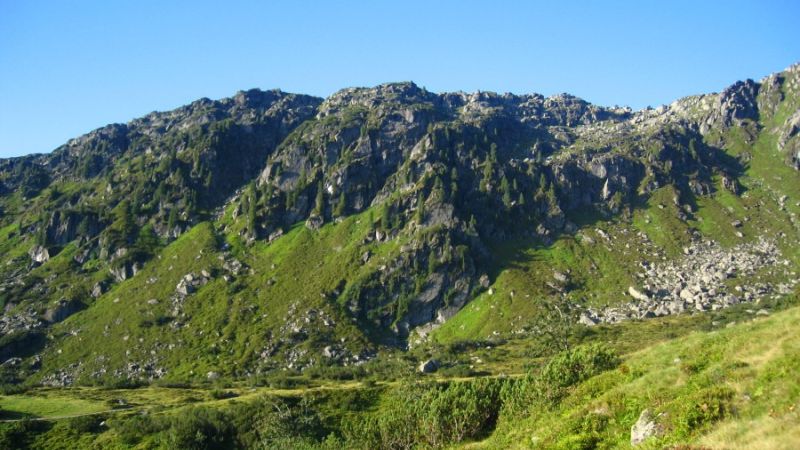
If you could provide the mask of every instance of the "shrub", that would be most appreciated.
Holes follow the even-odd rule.
[[[447,384],[406,384],[392,391],[380,409],[370,414],[350,418],[343,423],[342,430],[345,440],[351,447],[364,448],[410,448],[416,445],[437,448],[450,445],[486,434],[494,427],[499,413],[499,394],[504,381],[486,378],[467,382],[455,382]]]
[[[701,391],[687,398],[681,408],[680,414],[677,423],[679,429],[684,435],[688,435],[694,431],[702,428],[706,425],[715,422],[724,418],[731,413],[731,400],[734,394],[730,388],[724,387],[713,387]]]
[[[533,404],[550,408],[561,400],[569,388],[602,372],[617,367],[620,361],[613,351],[602,345],[593,344],[586,346],[582,346],[562,352],[554,357],[537,373],[530,373],[524,378],[508,384],[501,396],[503,400],[504,409],[509,415],[514,416],[527,413]]]
[[[584,346],[563,352],[551,359],[549,363],[545,365],[539,376],[540,380],[545,384],[559,388],[569,387],[602,372],[616,367],[620,362],[618,357],[609,349],[605,346],[594,344],[595,345]]]
[[[210,392],[210,396],[214,399],[218,399],[217,400],[223,399],[234,398],[238,396],[235,392],[222,390],[223,389],[214,389]]]
[[[185,413],[172,417],[167,435],[170,448],[191,449],[220,449],[232,447],[234,431],[229,421],[222,412],[209,408],[193,408]]]
[[[101,429],[101,424],[105,418],[99,415],[86,415],[70,418],[67,423],[67,424],[70,429],[78,433],[98,433]]]
[[[147,415],[138,415],[111,422],[112,426],[119,436],[121,441],[125,444],[130,445],[134,445],[138,443],[146,436],[153,435],[166,429],[168,425],[162,420],[157,420]]]
[[[0,424],[0,448],[26,448],[35,435],[47,431],[51,425],[43,421],[23,420],[6,424]]]

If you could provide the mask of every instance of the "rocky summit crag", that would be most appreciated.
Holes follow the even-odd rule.
[[[0,160],[0,358],[4,380],[63,385],[118,379],[178,381],[247,376],[272,370],[360,364],[384,351],[421,343],[542,332],[539,322],[556,304],[572,324],[586,326],[674,314],[692,314],[789,294],[796,290],[800,248],[800,65],[760,80],[737,82],[720,93],[689,97],[655,109],[604,108],[571,96],[503,95],[488,92],[434,94],[410,82],[346,89],[324,99],[275,91],[250,90],[219,101],[203,99],[175,110],[103,127],[45,154]]]

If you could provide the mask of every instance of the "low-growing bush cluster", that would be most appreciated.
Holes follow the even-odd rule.
[[[323,449],[373,449],[444,448],[490,435],[502,415],[511,420],[531,408],[547,408],[559,401],[571,386],[617,365],[618,358],[603,346],[578,347],[558,355],[538,371],[522,379],[485,377],[461,381],[437,381],[414,378],[402,381],[396,385],[371,383],[356,389],[307,391],[299,396],[263,396],[256,400],[234,401],[211,405],[186,406],[174,412],[155,412],[113,417],[101,425],[105,417],[91,416],[69,419],[63,432],[85,437],[111,428],[113,437],[126,446],[140,446],[144,448],[215,449],[240,448]],[[27,435],[41,432],[34,424],[21,423],[3,428],[2,440],[24,443]],[[217,387],[210,391],[210,398],[221,400],[235,396],[234,392]],[[271,378],[270,385],[293,386],[295,378],[288,376]],[[686,411],[686,420],[692,423],[709,419],[696,411]],[[707,414],[714,414],[719,409],[711,403],[712,410]],[[597,428],[598,424],[583,424],[582,427]]]
[[[572,350],[563,352],[554,357],[537,372],[531,372],[518,382],[508,384],[502,394],[503,409],[505,414],[513,416],[526,415],[533,407],[544,408],[549,408],[558,403],[567,393],[569,388],[601,372],[615,368],[619,365],[620,360],[613,351],[604,346],[596,344],[579,347]]]

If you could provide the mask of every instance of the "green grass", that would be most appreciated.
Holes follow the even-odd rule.
[[[681,331],[682,327],[690,334],[652,344],[646,340],[636,346],[632,345],[635,329],[617,330],[627,346],[622,363],[615,369],[599,374],[568,388],[556,403],[546,407],[535,406],[523,413],[502,409],[497,427],[483,441],[462,443],[452,448],[574,448],[580,442],[598,448],[629,448],[630,428],[644,407],[665,415],[660,419],[665,433],[645,443],[642,448],[659,448],[676,444],[704,445],[713,448],[747,448],[758,443],[767,448],[785,448],[796,440],[800,417],[796,411],[800,404],[800,389],[794,379],[800,367],[800,337],[795,331],[800,324],[800,307],[793,307],[766,317],[738,321],[735,325],[691,332],[689,324],[663,323],[647,331],[639,329],[643,336],[657,335],[656,329]],[[66,443],[89,445],[120,446],[114,425],[93,434],[66,432],[61,417],[109,410],[118,399],[125,399],[128,410],[105,413],[110,423],[125,421],[146,409],[150,415],[179,417],[200,406],[231,412],[236,405],[255,404],[267,396],[307,401],[305,408],[320,416],[328,429],[336,430],[347,416],[393,410],[395,405],[390,403],[394,390],[403,388],[400,382],[380,383],[377,388],[351,382],[332,382],[312,389],[227,388],[239,397],[218,400],[210,388],[165,388],[153,387],[134,389],[42,389],[0,398],[1,407],[15,418],[25,415],[54,418],[56,425],[34,436],[42,448],[55,448]],[[473,378],[459,377],[449,382],[472,383]],[[164,444],[163,437],[146,441],[157,446]],[[521,355],[510,355],[516,362],[525,358]],[[608,334],[598,340],[610,342]]]
[[[16,419],[25,417],[40,418],[55,418],[94,413],[112,409],[104,402],[75,397],[70,391],[52,390],[42,390],[32,393],[0,396],[0,419]]]
[[[399,252],[400,239],[380,244],[364,244],[363,239],[371,228],[367,223],[368,213],[351,216],[337,224],[328,224],[314,232],[299,224],[271,244],[261,241],[250,247],[233,247],[233,255],[254,271],[245,270],[231,282],[224,281],[218,234],[209,223],[201,223],[168,246],[133,278],[116,285],[84,311],[57,325],[53,333],[55,340],[44,356],[44,374],[81,360],[79,382],[96,383],[110,378],[112,373],[132,363],[142,364],[152,362],[155,366],[170,368],[165,379],[198,382],[204,380],[208,371],[216,371],[226,378],[242,379],[259,370],[266,370],[283,365],[283,353],[297,344],[307,352],[306,360],[320,360],[321,347],[334,342],[358,354],[368,343],[363,333],[336,302],[334,291],[343,288],[345,282],[377,270]],[[211,281],[186,299],[183,305],[183,315],[173,319],[171,298],[180,279],[187,273],[199,274],[204,269],[214,274]],[[318,320],[306,324],[303,317],[312,309],[332,319],[333,326],[325,326]],[[306,330],[307,337],[295,342],[290,329],[295,325]],[[259,355],[269,346],[278,344],[277,354],[267,359]],[[60,263],[60,255],[37,270],[46,271]],[[367,264],[361,264],[360,257],[368,249],[373,255]],[[87,342],[103,342],[102,346],[86,345]],[[172,327],[174,321],[184,323],[180,328]],[[71,253],[65,250],[63,258],[68,259]]]
[[[627,357],[619,369],[596,376],[576,386],[567,398],[551,410],[532,410],[528,416],[501,422],[493,436],[475,448],[570,448],[576,441],[591,442],[599,448],[629,448],[630,428],[644,407],[663,414],[664,435],[648,442],[644,448],[661,448],[668,445],[700,443],[715,448],[747,448],[749,443],[770,442],[765,448],[786,448],[789,443],[796,441],[800,417],[796,411],[800,404],[800,388],[794,379],[800,368],[800,336],[795,331],[800,323],[800,308],[795,307],[767,318],[755,320],[716,331],[696,333],[635,352]],[[721,401],[724,412],[719,416],[705,415],[710,401]],[[720,418],[719,426],[713,423]]]

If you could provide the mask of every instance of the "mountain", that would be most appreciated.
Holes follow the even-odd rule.
[[[193,383],[212,379],[243,380],[278,372],[378,366],[415,348],[520,336],[575,336],[606,324],[719,310],[738,305],[768,305],[798,293],[800,191],[800,64],[758,81],[737,82],[720,93],[688,97],[658,108],[639,111],[597,106],[567,94],[550,97],[483,92],[434,94],[409,82],[342,90],[326,99],[273,91],[250,90],[219,101],[203,99],[178,109],[100,128],[45,154],[0,160],[0,354],[3,382],[62,386],[154,381]]]

